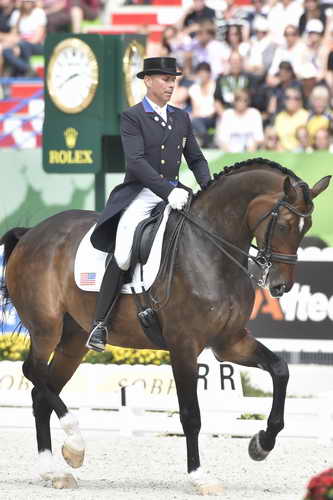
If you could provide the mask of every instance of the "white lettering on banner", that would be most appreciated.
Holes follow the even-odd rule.
[[[308,285],[300,285],[299,283],[295,283],[289,293],[280,298],[280,304],[286,321],[293,321],[296,319],[300,321],[306,321],[310,320],[316,322],[322,321],[328,318],[333,322],[333,295],[329,298],[322,292],[311,293],[311,287]]]

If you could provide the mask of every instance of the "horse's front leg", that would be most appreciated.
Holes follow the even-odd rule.
[[[272,449],[274,448],[277,435],[284,428],[284,412],[286,393],[289,376],[288,364],[281,358],[255,339],[247,332],[239,342],[223,353],[221,359],[227,360],[233,362],[246,366],[257,367],[265,370],[271,374],[273,385],[273,399],[271,411],[267,423],[267,427],[265,431],[261,431],[252,438],[249,445],[249,454],[251,458],[258,461],[264,460]],[[219,353],[214,350],[215,354],[219,357]]]
[[[184,349],[178,347],[176,351],[170,350],[173,373],[177,390],[180,414],[180,419],[186,439],[187,451],[187,468],[190,481],[195,487],[198,492],[203,495],[214,494],[222,491],[221,483],[207,473],[201,468],[200,463],[198,440],[201,424],[200,412],[197,394],[197,376],[198,372],[197,359],[197,355],[195,352],[191,353],[188,348]]]

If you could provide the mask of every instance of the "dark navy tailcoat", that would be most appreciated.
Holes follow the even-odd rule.
[[[146,99],[141,102],[125,110],[121,115],[120,130],[126,165],[126,173],[123,183],[115,187],[110,195],[105,208],[99,218],[95,229],[91,236],[91,240],[94,247],[103,251],[108,251],[114,239],[117,226],[121,213],[145,186],[165,201],[174,187],[169,181],[178,181],[179,172],[182,154],[200,186],[205,185],[210,179],[210,175],[207,162],[202,153],[193,134],[192,127],[188,113],[173,106],[167,105],[167,123],[154,110]]]

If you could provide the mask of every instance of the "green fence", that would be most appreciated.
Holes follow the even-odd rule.
[[[81,209],[94,209],[94,194],[93,189],[94,179],[92,174],[46,174],[42,168],[42,150],[26,151],[0,151],[0,234],[15,226],[31,226],[51,215],[61,211],[74,208]],[[263,156],[278,162],[290,169],[311,185],[325,175],[333,174],[333,155],[326,153],[295,154],[262,152],[256,156]],[[333,247],[333,223],[331,218],[333,209],[333,182],[329,189],[316,200],[316,207],[311,234],[320,236]],[[219,172],[223,167],[245,159],[254,155],[236,154],[223,154],[215,150],[208,150],[206,154],[212,172]],[[191,173],[184,165],[181,172],[181,181],[192,187],[196,187]],[[107,174],[107,192],[122,180],[123,174]]]

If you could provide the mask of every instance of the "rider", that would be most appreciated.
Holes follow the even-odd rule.
[[[91,349],[103,352],[107,338],[107,319],[120,293],[126,271],[130,266],[131,247],[135,229],[140,221],[148,217],[151,210],[162,200],[167,200],[173,209],[181,210],[188,200],[188,191],[182,187],[178,180],[182,153],[200,186],[206,185],[210,179],[208,165],[195,139],[188,114],[182,110],[167,104],[171,98],[175,85],[176,77],[182,74],[176,68],[176,59],[169,57],[145,58],[143,71],[138,73],[137,77],[144,80],[147,92],[143,101],[129,108],[122,113],[120,131],[126,162],[126,173],[124,181],[113,190],[91,237],[93,247],[103,251],[111,251],[111,244],[116,233],[115,250],[107,266],[98,298],[95,320],[86,345]]]

